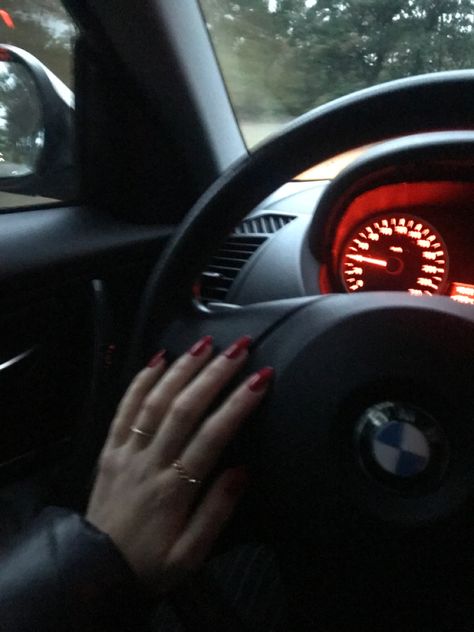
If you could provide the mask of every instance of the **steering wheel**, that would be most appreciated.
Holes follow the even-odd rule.
[[[198,201],[178,230],[152,274],[143,298],[133,344],[131,370],[141,366],[151,350],[163,346],[176,356],[202,335],[212,333],[219,349],[244,333],[254,337],[249,372],[266,364],[275,367],[276,377],[271,395],[239,441],[255,471],[247,508],[277,551],[298,621],[294,629],[364,630],[425,630],[463,629],[472,595],[472,543],[474,536],[471,501],[474,480],[474,309],[443,297],[419,298],[402,293],[367,293],[299,298],[209,311],[195,304],[191,289],[211,255],[239,221],[276,188],[309,167],[336,154],[368,143],[421,131],[468,129],[474,128],[474,71],[455,71],[399,80],[351,94],[302,116],[223,174]]]

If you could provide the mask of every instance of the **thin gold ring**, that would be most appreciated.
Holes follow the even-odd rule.
[[[175,460],[172,464],[173,467],[177,472],[180,479],[190,484],[194,485],[198,485],[202,484],[202,480],[192,476],[189,474],[183,465],[180,460]]]
[[[135,426],[131,426],[130,429],[130,431],[143,436],[150,438],[154,436],[153,434],[142,430],[139,428]]]

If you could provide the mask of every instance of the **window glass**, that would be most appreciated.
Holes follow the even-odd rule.
[[[202,9],[243,134],[250,147],[294,117],[316,106],[359,89],[389,80],[428,72],[474,67],[474,0],[201,0]]]
[[[60,0],[14,0],[10,2],[4,2],[0,1],[0,43],[15,45],[26,50],[35,56],[43,63],[68,86],[72,89],[72,50],[75,27],[69,15],[65,10]]]
[[[11,61],[5,53],[5,60],[0,55],[0,210],[12,207],[42,204],[65,196],[48,194],[36,195],[30,190],[26,193],[21,190],[20,178],[34,174],[44,146],[43,104],[40,99],[33,79],[28,70],[15,60]],[[13,45],[34,56],[72,91],[73,85],[73,49],[75,26],[59,0],[13,0],[5,2],[0,0],[0,44]],[[73,106],[72,92],[65,90],[69,103]],[[11,180],[7,185],[1,180],[7,177]],[[65,86],[57,84],[60,92]],[[40,194],[42,186],[37,187]]]

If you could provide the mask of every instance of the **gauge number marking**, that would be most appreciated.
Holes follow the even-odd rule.
[[[343,249],[340,267],[340,276],[346,291],[401,290],[417,296],[441,293],[446,286],[448,274],[448,253],[441,235],[426,221],[412,215],[400,214],[378,215],[369,223],[365,222],[352,232]]]

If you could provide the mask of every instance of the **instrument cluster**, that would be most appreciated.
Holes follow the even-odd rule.
[[[355,196],[342,211],[334,231],[333,245],[327,261],[321,268],[321,286],[323,290],[355,292],[387,290],[408,292],[413,295],[446,295],[457,301],[474,305],[474,258],[473,254],[474,232],[474,183],[465,181],[450,181],[444,180],[390,183],[376,187]]]
[[[262,202],[235,238],[243,240],[238,249],[242,270],[225,295],[225,302],[243,305],[294,297],[336,293],[355,293],[379,291],[405,292],[417,297],[440,295],[474,306],[474,131],[461,131],[441,132],[414,135],[388,140],[366,148],[329,180],[290,183]],[[211,274],[230,271],[229,257],[236,259],[236,245],[230,242],[212,266]],[[249,231],[267,231],[265,241],[258,254],[246,263],[244,248],[253,248]],[[265,228],[261,222],[274,213],[284,225],[284,229]],[[218,276],[219,290],[223,279]]]
[[[330,182],[319,201],[311,224],[308,241],[312,255],[319,266],[319,288],[322,293],[335,292],[404,291],[416,296],[446,295],[460,302],[474,305],[474,259],[473,255],[474,233],[474,133],[468,130],[454,132],[441,132],[413,135],[387,141],[371,148],[349,165]]]

